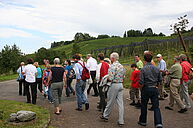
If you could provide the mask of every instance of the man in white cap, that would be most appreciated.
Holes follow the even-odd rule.
[[[168,95],[165,90],[164,88],[165,80],[166,73],[167,69],[166,63],[163,59],[162,55],[160,54],[157,55],[158,64],[158,68],[160,71],[162,75],[162,80],[163,78],[162,83],[160,86],[159,90],[160,94],[160,98],[158,99],[163,100],[165,99],[163,98],[168,96]]]

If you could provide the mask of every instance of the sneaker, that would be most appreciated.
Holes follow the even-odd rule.
[[[168,97],[168,94],[164,94],[164,98]]]
[[[188,110],[185,108],[183,110],[182,108],[179,112],[178,110],[179,113],[184,113]]]
[[[144,123],[143,123],[139,121],[138,124],[142,126],[146,126],[148,124]]]
[[[160,97],[159,100],[166,100],[164,98]]]
[[[81,111],[83,110],[81,108],[77,108],[74,110]]]
[[[106,122],[108,122],[108,119],[103,116],[99,117]]]
[[[165,109],[172,110],[174,109],[168,106],[166,106]]]
[[[123,127],[125,125],[118,122],[117,124],[119,127]]]

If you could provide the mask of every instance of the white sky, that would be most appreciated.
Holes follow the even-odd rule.
[[[122,0],[0,0],[0,50],[5,44],[11,45],[14,43],[20,47],[24,53],[30,53],[34,52],[41,47],[49,48],[52,41],[56,41],[67,40],[72,40],[76,32],[88,33],[93,36],[97,36],[98,34],[102,34],[117,35],[122,36],[125,30],[136,29],[142,30],[142,31],[146,28],[151,27],[155,33],[163,32],[163,33],[168,35],[172,33],[169,26],[173,23],[177,21],[177,17],[188,14],[188,18],[190,22],[189,27],[190,29],[193,25],[193,0]]]

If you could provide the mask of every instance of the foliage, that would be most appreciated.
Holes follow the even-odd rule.
[[[72,56],[76,54],[80,54],[80,47],[76,44],[78,43],[74,43],[72,47],[72,53],[71,54]]]
[[[111,36],[104,34],[106,35],[98,35],[97,39],[102,39],[109,38]]]
[[[18,76],[18,74],[10,74],[6,75],[0,75],[0,82],[3,81],[12,80],[17,78]]]
[[[143,35],[143,33],[139,30],[130,30],[128,31],[127,32],[127,37],[142,37]]]
[[[127,36],[127,32],[125,30],[123,37],[126,38]]]
[[[22,54],[20,49],[14,44],[13,46],[7,46],[9,45],[3,46],[5,47],[1,50],[0,55],[0,74],[4,73],[8,73],[15,72],[17,69],[19,65],[22,60],[23,54]]]
[[[50,117],[49,111],[46,109],[39,106],[34,105],[30,104],[23,103],[15,101],[1,100],[0,101],[0,110],[4,111],[3,112],[3,118],[4,119],[0,120],[0,128],[37,128],[44,127],[47,123],[48,125],[48,120]],[[37,117],[35,120],[35,121],[21,123],[20,125],[15,125],[7,122],[7,118],[8,119],[10,114],[13,113],[15,113],[20,110],[24,110],[31,111],[35,112]]]

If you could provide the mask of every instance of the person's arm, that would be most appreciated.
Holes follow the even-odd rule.
[[[48,86],[50,82],[52,76],[52,72],[51,70],[48,77],[47,86]]]
[[[144,85],[144,78],[145,80],[144,75],[144,71],[142,69],[140,72],[139,84],[139,88],[142,89]]]
[[[100,73],[101,65],[103,64],[99,63],[101,64],[97,65],[96,74],[96,78],[97,84],[100,80]]]
[[[110,67],[108,71],[108,76],[109,74],[108,79],[108,81],[112,82],[115,76],[115,69],[111,67]]]
[[[65,71],[63,75],[64,87],[66,87],[66,75]]]
[[[80,73],[77,62],[75,65],[76,78],[79,83],[81,79]]]
[[[88,58],[86,65],[86,67],[90,72],[90,65],[91,67],[90,61]]]

